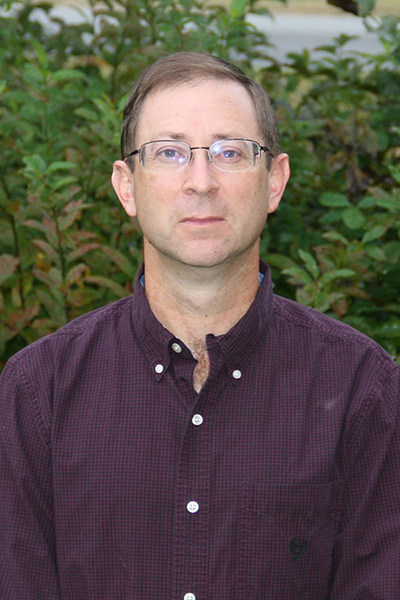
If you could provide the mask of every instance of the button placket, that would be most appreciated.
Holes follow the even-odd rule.
[[[180,457],[176,481],[177,485],[175,499],[177,503],[176,510],[174,549],[172,597],[184,599],[186,593],[196,592],[195,597],[208,598],[210,585],[208,568],[209,552],[209,537],[211,502],[211,465],[212,445],[210,441],[212,434],[212,418],[214,406],[217,404],[221,388],[228,384],[229,378],[236,384],[232,374],[235,363],[226,373],[226,363],[217,343],[215,343],[210,354],[212,377],[215,383],[212,387],[205,385],[197,396],[191,396],[191,410],[186,421],[187,425],[180,449]],[[190,360],[190,353],[184,347],[185,361],[180,361],[181,357],[175,357],[173,364],[187,364],[186,359]],[[192,588],[193,592],[186,592]],[[190,539],[190,548],[187,544]],[[171,355],[173,351],[171,343]]]

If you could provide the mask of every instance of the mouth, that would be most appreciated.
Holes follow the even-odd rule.
[[[204,217],[192,216],[181,220],[180,223],[185,224],[199,226],[208,226],[220,223],[224,221],[223,217],[213,216],[206,216]]]

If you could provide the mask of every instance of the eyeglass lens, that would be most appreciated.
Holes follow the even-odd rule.
[[[168,141],[161,141],[149,142],[143,145],[141,151],[141,160],[144,168],[151,170],[176,170],[181,168],[190,162],[192,152],[200,149],[207,150],[207,148],[191,147],[185,142],[166,140]],[[208,155],[211,162],[220,169],[229,171],[236,170],[243,170],[252,167],[259,152],[258,145],[254,142],[247,140],[220,140],[211,144],[208,150]]]

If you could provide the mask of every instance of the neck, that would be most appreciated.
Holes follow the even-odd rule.
[[[259,254],[257,247],[250,257],[237,258],[229,264],[203,268],[184,265],[175,266],[167,257],[148,260],[145,252],[145,289],[150,306],[157,319],[175,336],[181,340],[191,349],[195,356],[200,353],[200,347],[205,349],[205,338],[207,334],[222,335],[231,329],[247,311],[253,301],[258,289]]]

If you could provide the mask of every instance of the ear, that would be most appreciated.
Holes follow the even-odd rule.
[[[111,178],[112,184],[117,195],[123,207],[128,215],[132,217],[136,217],[136,205],[134,200],[133,187],[133,175],[131,170],[125,161],[117,160],[113,165],[113,172]]]
[[[269,176],[270,191],[268,213],[273,213],[278,207],[290,175],[289,158],[287,154],[283,153],[274,158]]]

